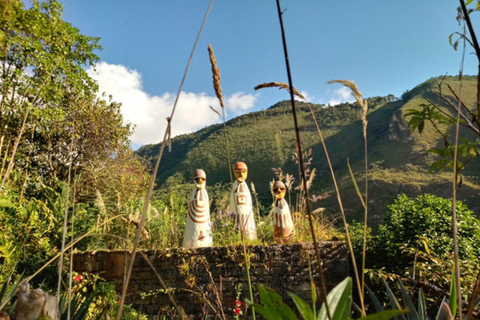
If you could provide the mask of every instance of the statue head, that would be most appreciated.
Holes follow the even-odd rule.
[[[242,183],[243,182],[246,180],[248,173],[248,169],[247,165],[243,162],[238,162],[234,164],[233,169],[235,176],[238,182]]]
[[[201,169],[196,169],[194,173],[194,177],[193,178],[195,185],[197,189],[202,189],[205,187],[206,181],[206,176],[205,172]]]
[[[285,195],[286,191],[286,188],[283,182],[279,181],[276,181],[273,186],[272,190],[274,195],[276,199],[283,199]]]

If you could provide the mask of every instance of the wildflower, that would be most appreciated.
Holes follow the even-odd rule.
[[[235,308],[235,314],[238,314],[236,315],[240,314],[241,310],[239,308]]]
[[[77,282],[81,282],[82,280],[82,276],[83,275],[79,274],[74,278],[72,279]]]
[[[238,309],[242,304],[241,301],[235,300],[235,305]]]
[[[218,212],[219,218],[222,218],[222,214],[223,215],[221,210]]]

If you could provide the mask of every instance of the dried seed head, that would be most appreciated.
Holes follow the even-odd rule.
[[[222,94],[220,73],[213,50],[213,49],[209,43],[208,48],[210,60],[212,67],[212,71],[213,83],[216,95],[219,101],[222,108],[224,108],[224,104]]]
[[[361,117],[363,125],[363,131],[364,137],[366,140],[366,133],[367,125],[368,121],[366,120],[368,109],[368,105],[367,101],[363,99],[363,95],[362,94],[358,89],[358,88],[352,81],[344,80],[334,80],[336,79],[326,82],[329,84],[335,83],[339,83],[351,89],[351,93],[355,98],[357,102],[362,109],[362,115]]]
[[[256,90],[264,88],[275,87],[279,87],[279,89],[284,89],[290,92],[290,88],[289,85],[281,82],[267,82],[269,83],[264,83],[260,84],[253,88]],[[293,88],[293,93],[298,97],[304,100],[305,101],[307,101],[305,97],[294,87]]]

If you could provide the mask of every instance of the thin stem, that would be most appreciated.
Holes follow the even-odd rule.
[[[222,107],[222,113],[224,129],[224,134],[226,147],[226,151],[228,164],[229,172],[231,183],[233,186],[233,178],[231,161],[230,156],[230,150],[228,140],[227,131],[225,114],[224,107]]]
[[[305,205],[309,220],[310,229],[314,246],[315,252],[321,283],[321,287],[322,297],[324,301],[328,318],[330,320],[332,319],[327,300],[327,296],[322,264],[314,230],[309,200],[309,196],[307,187],[307,183],[303,161],[300,137],[295,105],[294,93],[288,55],[284,26],[283,23],[282,12],[280,4],[280,0],[277,0],[277,7],[281,30],[284,53],[289,84],[290,89],[289,91],[290,95],[295,128],[296,137],[300,170],[305,194]]]
[[[149,204],[152,194],[158,170],[165,147],[167,139],[170,136],[171,122],[173,118],[181,91],[185,80],[197,45],[214,0],[211,0],[198,34],[185,70],[170,117],[169,117],[162,144],[156,164],[150,183],[148,191],[144,202],[141,216],[134,243],[134,245],[129,262],[125,281],[123,287],[122,294],[116,319],[120,320],[122,313],[126,295],[135,258],[138,246],[142,233],[143,227],[145,223],[146,214],[148,210]]]
[[[452,205],[452,228],[454,247],[455,282],[456,287],[457,297],[458,313],[459,319],[463,319],[462,314],[462,299],[460,271],[459,260],[458,237],[456,210],[457,185],[458,173],[458,144],[459,140],[460,120],[460,112],[461,104],[462,88],[463,82],[461,79],[460,84],[458,106],[457,110],[456,129],[455,137],[454,158],[453,186]],[[463,51],[463,57],[465,54],[465,49],[466,43],[464,40]],[[463,73],[463,58],[460,69],[460,73]],[[459,1],[463,4],[463,1]]]
[[[337,196],[337,198],[342,215],[342,219],[344,224],[347,240],[349,246],[353,268],[354,268],[354,273],[358,289],[361,288],[360,280],[352,245],[351,239],[347,222],[338,186],[336,179],[330,159],[323,136],[315,116],[309,104],[306,104],[309,108],[317,128],[324,150],[330,170],[332,177]],[[359,296],[361,304],[364,306],[364,302],[362,294],[359,289]]]
[[[67,320],[70,320],[71,316],[71,299],[72,289],[73,267],[73,251],[74,253],[73,246],[70,250],[70,261],[69,280],[68,299]],[[72,207],[72,211],[71,232],[71,242],[73,242],[74,238],[74,226],[75,208],[76,186],[76,182],[74,182],[73,186]],[[74,176],[76,176],[76,171],[75,169]]]
[[[362,301],[364,300],[365,294],[365,275],[366,253],[367,238],[368,218],[368,153],[367,142],[366,127],[366,123],[364,123],[364,137],[365,145],[364,143],[365,155],[365,208],[364,206],[365,212],[364,224],[363,245],[362,265],[361,286],[362,284],[361,291]],[[362,316],[366,316],[366,312],[363,303],[362,306]]]
[[[57,296],[57,304],[60,300],[60,294],[62,278],[63,260],[65,249],[66,232],[67,226],[68,217],[69,195],[71,176],[72,160],[73,148],[74,138],[74,134],[75,130],[73,130],[72,140],[69,149],[69,163],[68,170],[67,187],[65,204],[64,217],[64,221],[62,239],[61,252],[58,269],[58,273]]]

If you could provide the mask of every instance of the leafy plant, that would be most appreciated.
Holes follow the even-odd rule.
[[[324,303],[316,316],[309,305],[304,301],[293,293],[289,293],[297,308],[300,314],[304,320],[345,320],[350,318],[352,302],[352,279],[348,277],[330,291],[327,297],[330,315],[327,315],[326,305]],[[253,304],[255,311],[259,313],[268,320],[276,320],[280,319],[287,320],[297,320],[298,318],[293,310],[284,303],[279,295],[275,291],[270,288],[259,285],[258,289],[260,296],[260,300],[263,305],[257,304]],[[365,317],[360,319],[374,320],[389,319],[393,317],[398,316],[407,312],[407,309],[401,310],[392,310],[384,311]]]

